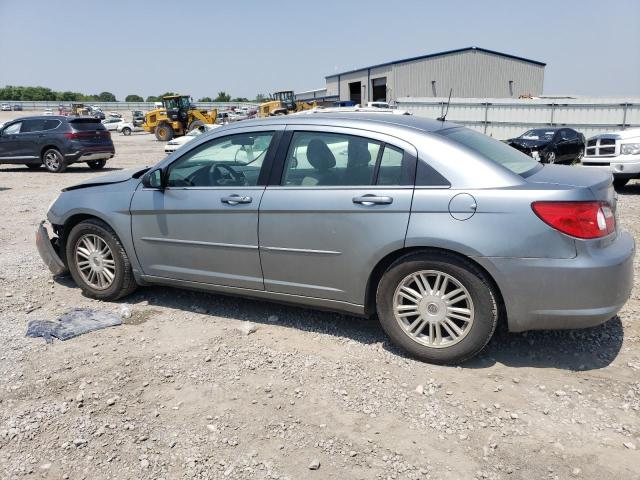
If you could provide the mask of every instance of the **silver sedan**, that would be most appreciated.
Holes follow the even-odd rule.
[[[512,331],[590,327],[612,318],[628,299],[632,287],[634,239],[617,227],[611,174],[568,166],[542,165],[514,149],[474,131],[450,123],[411,117],[353,113],[321,113],[307,116],[287,116],[236,123],[202,134],[152,167],[95,178],[65,190],[52,205],[37,233],[40,254],[55,275],[68,272],[88,296],[111,301],[131,293],[139,285],[158,284],[267,299],[377,318],[392,341],[419,359],[439,363],[462,362],[481,351],[501,321]]]

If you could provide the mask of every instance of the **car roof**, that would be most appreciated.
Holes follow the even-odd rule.
[[[410,130],[428,132],[434,132],[450,128],[460,127],[460,125],[450,122],[411,115],[396,115],[381,113],[350,112],[346,113],[319,112],[311,115],[292,115],[246,120],[242,122],[242,126],[256,126],[272,124],[281,124],[338,126],[364,128],[368,125],[377,129],[389,125]]]

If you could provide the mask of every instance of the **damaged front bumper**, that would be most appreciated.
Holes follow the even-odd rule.
[[[57,246],[58,238],[50,239],[48,231],[45,225],[46,221],[43,220],[39,225],[36,232],[36,245],[40,256],[51,272],[55,275],[62,275],[68,273],[68,268],[59,256]]]

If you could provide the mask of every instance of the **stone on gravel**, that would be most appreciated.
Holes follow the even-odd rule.
[[[242,335],[247,336],[251,334],[256,332],[258,328],[257,325],[252,322],[246,321],[241,324],[238,328],[238,329]]]
[[[321,464],[320,463],[319,459],[316,458],[311,461],[308,468],[311,470],[317,470],[319,469]]]

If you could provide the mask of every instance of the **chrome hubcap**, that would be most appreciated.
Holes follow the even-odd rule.
[[[552,152],[548,154],[547,159],[547,160],[549,164],[553,164],[555,161],[555,154],[556,153]]]
[[[84,281],[93,288],[103,290],[107,288],[112,284],[115,277],[115,264],[112,252],[107,243],[99,236],[92,234],[86,234],[81,237],[76,244],[75,251],[75,258],[79,273]]]
[[[447,273],[433,270],[426,270],[410,274],[401,281],[394,294],[393,307],[395,319],[406,334],[413,340],[423,345],[434,348],[445,348],[453,345],[465,338],[470,330],[474,320],[474,306],[470,295],[466,288],[456,279]]]
[[[53,169],[57,169],[59,166],[59,159],[57,153],[53,152],[47,152],[45,156],[45,165],[49,168]]]

